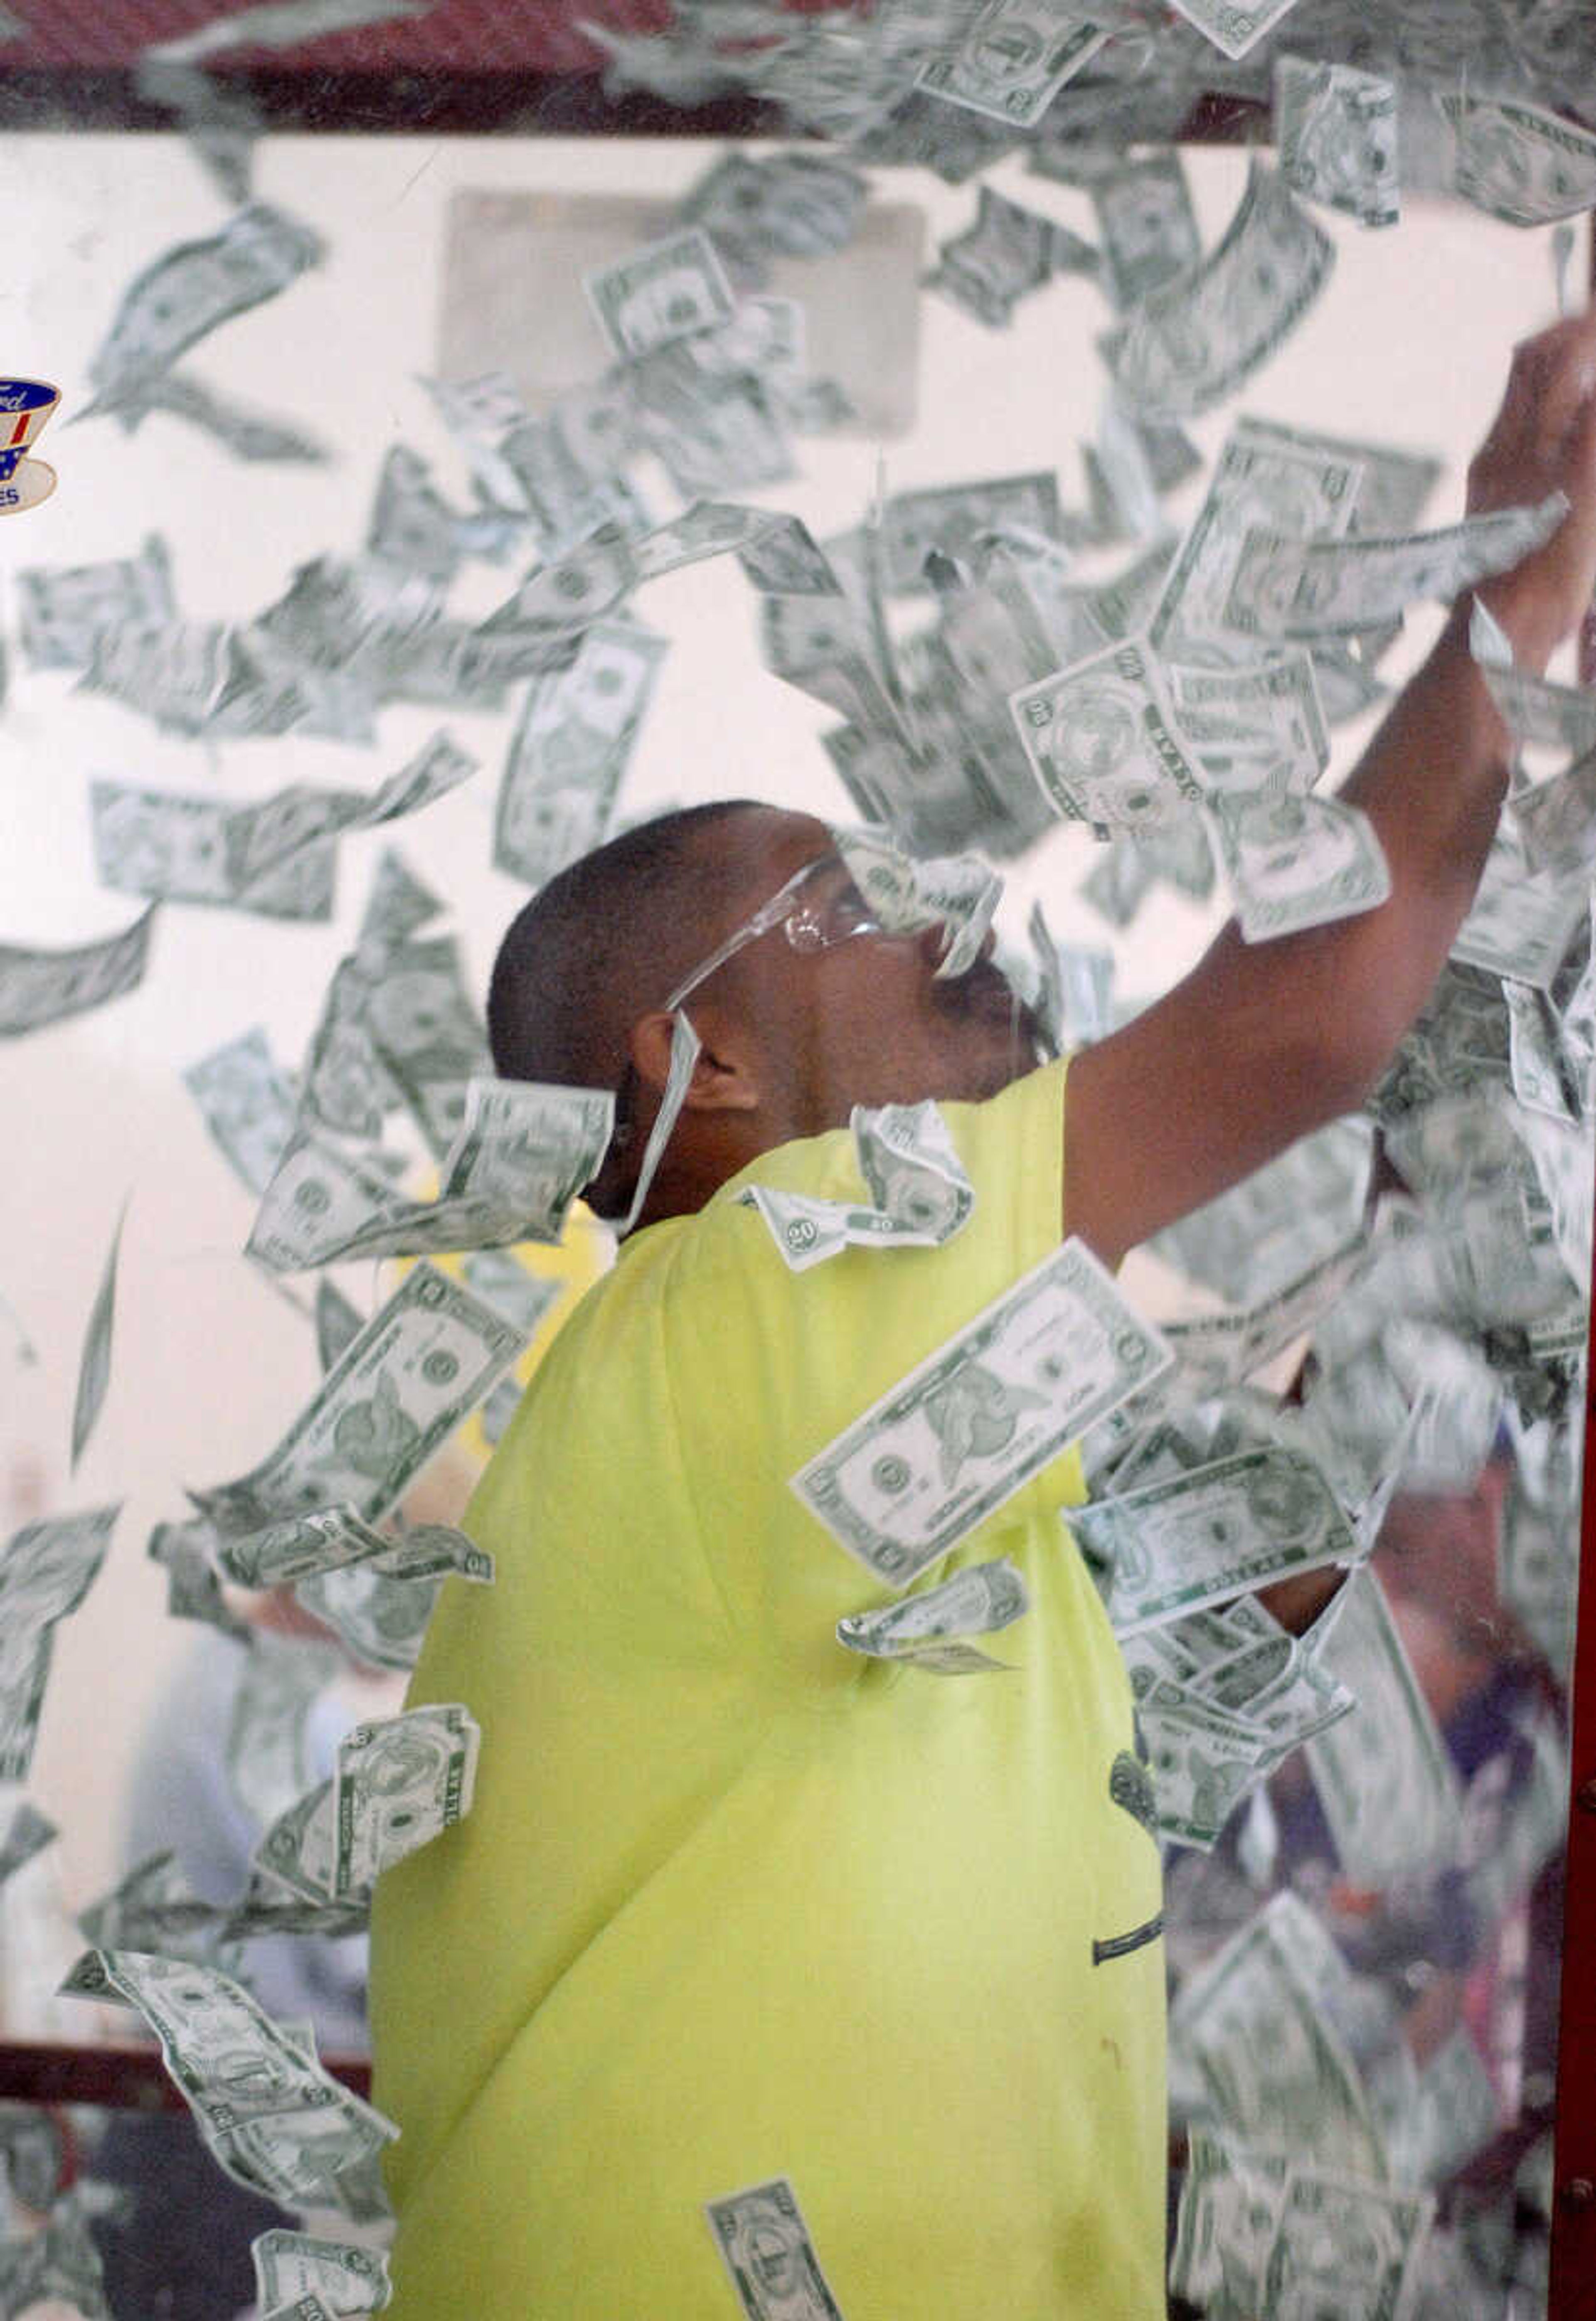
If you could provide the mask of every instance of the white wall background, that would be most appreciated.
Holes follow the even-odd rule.
[[[283,1060],[298,1059],[387,837],[449,897],[479,983],[522,890],[488,867],[493,796],[511,717],[463,715],[446,721],[485,763],[475,781],[407,827],[345,843],[336,922],[311,928],[178,906],[162,911],[145,986],[102,1012],[1,1047],[0,1290],[38,1354],[27,1364],[0,1307],[0,1535],[30,1516],[119,1497],[126,1503],[107,1567],[84,1610],[61,1627],[32,1792],[65,1832],[51,1874],[76,1908],[115,1874],[117,1793],[132,1739],[187,1632],[163,1617],[164,1579],[143,1553],[150,1524],[183,1511],[182,1484],[218,1481],[255,1462],[316,1382],[309,1324],[239,1256],[252,1205],[213,1149],[177,1074],[207,1050],[259,1021]],[[173,241],[214,232],[225,205],[178,139],[9,136],[0,146],[9,266],[0,290],[0,364],[60,385],[64,403],[41,448],[61,478],[52,499],[0,528],[0,583],[19,569],[128,554],[153,529],[170,542],[181,607],[194,618],[246,615],[278,595],[299,561],[358,547],[384,450],[401,435],[426,452],[462,505],[466,474],[415,375],[453,368],[435,337],[447,197],[456,187],[675,195],[713,158],[699,143],[278,138],[260,149],[256,191],[316,225],[330,243],[326,264],[196,349],[190,365],[220,387],[313,425],[338,450],[325,469],[246,467],[176,421],[155,417],[131,439],[109,420],[68,423],[87,396],[87,365],[129,278]],[[1236,410],[1437,451],[1450,463],[1432,520],[1460,512],[1463,465],[1496,404],[1510,342],[1554,314],[1549,236],[1502,228],[1469,211],[1416,203],[1396,232],[1345,232],[1331,287],[1275,361],[1233,405],[1193,431],[1211,453]],[[206,745],[172,740],[123,706],[74,694],[68,673],[28,671],[15,654],[0,727],[0,941],[65,944],[125,925],[138,905],[95,884],[86,788],[96,774],[248,798],[292,779],[373,787],[443,721],[423,707],[385,711],[375,751],[296,739]],[[651,586],[638,608],[673,641],[621,811],[743,793],[844,815],[849,808],[813,738],[828,716],[758,666],[751,593],[734,565],[709,564]],[[1102,302],[1089,283],[1066,278],[1025,306],[1010,332],[988,334],[937,297],[925,300],[920,422],[886,450],[890,489],[1057,464],[1066,501],[1081,497],[1074,444],[1095,430]],[[78,1474],[68,1478],[67,1450],[80,1336],[120,1205],[128,1195],[110,1396]],[[877,446],[846,437],[800,445],[801,476],[755,497],[798,511],[818,535],[856,522],[871,492]],[[1059,832],[1011,879],[1017,902],[1042,894],[1055,928],[1100,943],[1108,932],[1072,890],[1091,862],[1090,841]],[[1135,928],[1121,985],[1150,997],[1188,961],[1208,924],[1162,891]],[[916,172],[880,172],[880,196],[923,204],[934,239],[964,224],[975,198]],[[1205,236],[1217,237],[1241,188],[1245,156],[1205,151],[1190,159]],[[996,182],[1090,236],[1086,198],[1006,165]],[[474,567],[461,605],[488,607],[516,576]],[[1431,624],[1417,620],[1392,665],[1419,651]],[[350,1288],[374,1303],[369,1268]]]

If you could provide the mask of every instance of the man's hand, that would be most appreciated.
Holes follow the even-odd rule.
[[[1088,1049],[1072,1063],[1064,1124],[1064,1231],[1079,1233],[1107,1262],[1226,1190],[1300,1137],[1361,1104],[1425,1002],[1473,898],[1506,793],[1511,742],[1469,650],[1466,606],[1458,606],[1427,661],[1400,695],[1341,795],[1369,815],[1387,856],[1392,892],[1379,908],[1264,942],[1245,944],[1232,921],[1186,979],[1127,1026]],[[1596,314],[1561,323],[1518,349],[1502,408],[1469,471],[1468,511],[1480,514],[1566,493],[1570,514],[1546,546],[1479,591],[1527,667],[1541,670],[1557,645],[1578,630],[1596,584]]]
[[[1559,488],[1571,499],[1571,513],[1552,540],[1511,571],[1481,586],[1479,595],[1509,636],[1520,665],[1541,671],[1558,645],[1577,632],[1596,591],[1596,307],[1528,339],[1516,349],[1501,408],[1470,468],[1466,506],[1471,515],[1539,501]]]

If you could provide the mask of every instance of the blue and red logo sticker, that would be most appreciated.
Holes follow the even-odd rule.
[[[54,469],[42,460],[28,456],[31,448],[59,403],[59,390],[47,383],[12,378],[0,378],[0,514],[15,513],[38,505],[53,491],[57,479]]]

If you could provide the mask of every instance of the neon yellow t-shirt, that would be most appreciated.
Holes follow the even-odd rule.
[[[1047,1067],[985,1104],[942,1108],[977,1194],[972,1219],[942,1249],[855,1249],[795,1276],[738,1190],[748,1180],[857,1201],[864,1195],[845,1132],[766,1153],[702,1211],[638,1233],[558,1337],[473,1498],[466,1527],[498,1561],[494,1588],[445,1587],[409,1698],[464,1700],[483,1729],[472,1813],[379,1882],[371,1965],[377,2100],[402,2126],[388,2164],[399,2219],[392,2321],[736,2321],[738,2302],[701,2212],[705,2201],[785,2175],[846,2321],[1151,2321],[1163,2311],[1165,2107],[1159,1852],[1135,1813],[1132,1700],[1112,1632],[1057,1510],[1083,1496],[1072,1451],[1030,1481],[919,1583],[1004,1553],[1025,1573],[1033,1608],[995,1643],[1017,1673],[947,1676],[861,1659],[835,1643],[837,1618],[897,1597],[843,1551],[791,1493],[787,1479],[897,1380],[1058,1244],[1063,1066]]]

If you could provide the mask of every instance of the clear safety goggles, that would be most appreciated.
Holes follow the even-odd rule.
[[[745,947],[779,926],[790,948],[800,954],[818,952],[856,936],[881,934],[887,932],[849,876],[829,890],[816,887],[820,873],[845,871],[842,855],[833,849],[805,864],[762,906],[679,982],[663,1004],[667,1010],[674,1010],[713,973]]]

